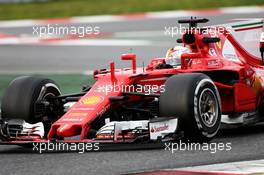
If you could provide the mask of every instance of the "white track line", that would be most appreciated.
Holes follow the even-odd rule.
[[[69,18],[71,19],[71,21],[78,23],[100,23],[111,22],[115,22],[124,21],[124,19],[122,17],[113,15],[100,15],[96,16],[82,16]]]
[[[119,32],[113,33],[112,37],[113,36],[114,37],[118,37],[122,38],[120,37],[131,38],[138,38],[155,37],[160,36],[164,37],[164,31],[156,30],[158,31],[135,31],[123,32]]]
[[[241,173],[245,174],[250,173],[257,173],[264,172],[264,160],[255,160],[251,161],[245,161],[235,162],[216,164],[200,166],[189,167],[177,169],[173,169],[175,170],[179,170],[196,171],[200,172],[198,171],[206,172],[204,171],[215,172],[236,173]]]
[[[163,46],[169,44],[166,42],[161,42],[146,40],[139,40],[119,39],[73,39],[67,40],[69,39],[63,40],[65,39],[57,40],[44,40],[36,38],[15,38],[12,37],[8,38],[4,38],[0,39],[0,45],[29,45],[34,44],[43,45],[64,46]]]
[[[264,11],[264,7],[259,7],[253,6],[251,7],[239,7],[235,8],[231,7],[221,8],[219,9],[223,12],[221,13],[234,14],[244,14],[255,13],[259,13]]]
[[[88,39],[85,39],[81,40],[71,40],[57,41],[53,43],[51,42],[47,43],[50,45],[58,45],[65,46],[69,45],[73,46],[75,45],[82,46],[80,45],[87,46],[148,46],[153,45],[153,42],[145,40],[124,40],[106,39]]]

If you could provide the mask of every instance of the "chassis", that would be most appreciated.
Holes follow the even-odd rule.
[[[227,29],[227,25],[220,25],[213,28],[209,27],[217,36],[205,32],[206,28],[197,28],[197,23],[204,23],[209,20],[192,18],[185,20],[179,20],[179,23],[188,23],[189,27],[181,38],[176,41],[192,51],[181,55],[181,63],[177,66],[168,65],[164,58],[153,58],[146,67],[136,68],[136,54],[122,54],[122,60],[129,60],[132,64],[131,68],[116,69],[114,62],[110,63],[110,69],[95,70],[93,76],[96,81],[94,85],[85,87],[80,93],[62,95],[56,83],[49,79],[29,76],[18,77],[10,83],[2,100],[1,110],[2,114],[0,133],[2,144],[20,144],[51,141],[58,142],[91,142],[114,143],[124,143],[165,141],[177,139],[183,137],[196,142],[209,141],[215,137],[222,123],[241,125],[258,123],[263,120],[263,102],[264,73],[263,60],[247,51],[234,36],[236,32],[245,31],[257,31],[261,34],[263,27],[263,20],[243,21],[233,25],[231,33]],[[264,45],[263,47],[264,38],[260,43],[259,50],[263,58]],[[240,29],[235,27],[240,25],[249,27]],[[248,46],[258,48],[258,44]],[[218,32],[221,26],[223,32]]]

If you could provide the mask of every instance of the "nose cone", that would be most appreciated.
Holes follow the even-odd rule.
[[[62,138],[67,137],[69,137],[73,136],[78,135],[78,128],[77,130],[76,126],[69,124],[64,124],[60,126],[57,130],[57,136]]]

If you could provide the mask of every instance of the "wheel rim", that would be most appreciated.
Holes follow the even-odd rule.
[[[205,89],[201,92],[199,100],[199,113],[201,117],[203,124],[207,126],[208,127],[212,127],[216,124],[218,116],[218,102],[216,97],[214,93],[211,89],[207,88],[208,89]]]
[[[58,95],[60,94],[60,93],[59,89],[53,84],[49,83],[44,86],[43,86],[37,99],[40,100],[49,101],[49,99]],[[45,115],[40,118],[41,122],[43,122],[45,130],[45,134],[47,134],[49,130],[49,129],[52,124],[57,118],[58,117],[54,116],[53,117],[52,110],[48,109],[45,114]],[[59,93],[56,95],[56,90]]]

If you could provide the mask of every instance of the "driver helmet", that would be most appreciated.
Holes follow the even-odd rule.
[[[174,48],[170,48],[167,52],[165,60],[166,64],[168,64],[172,66],[177,66],[181,64],[181,55],[185,53],[189,53],[191,51],[187,48],[182,46],[175,46]]]

